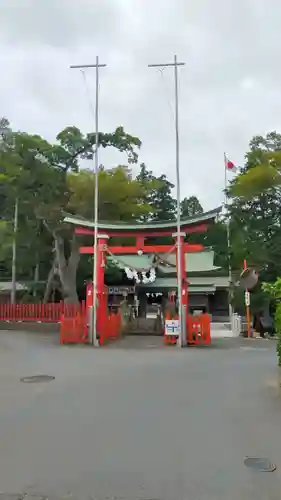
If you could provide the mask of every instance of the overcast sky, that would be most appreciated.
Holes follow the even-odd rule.
[[[96,55],[108,66],[100,71],[100,130],[113,131],[119,124],[143,141],[139,159],[157,174],[165,173],[175,182],[175,163],[173,69],[148,69],[147,64],[172,61],[174,54],[187,64],[179,70],[181,196],[197,195],[206,209],[210,209],[221,203],[224,180],[223,154],[225,150],[230,159],[241,165],[251,136],[276,129],[281,132],[281,77],[280,62],[281,40],[281,0],[141,0],[23,0],[0,0],[0,59],[1,65],[0,94],[0,115],[8,117],[14,128],[39,133],[51,141],[64,126],[76,124],[85,132],[93,129],[93,120],[82,75],[79,70],[70,70],[68,65],[95,62]],[[125,161],[119,153],[101,151],[100,162],[109,167]],[[89,89],[94,101],[95,82],[93,69],[86,72]]]

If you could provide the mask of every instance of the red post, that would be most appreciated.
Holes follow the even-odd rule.
[[[86,288],[86,309],[88,312],[88,308],[92,306],[93,304],[93,286],[92,282],[88,282]]]
[[[250,307],[249,302],[246,301],[246,297],[245,300],[246,314],[247,322],[247,326],[248,338],[252,337],[251,336],[251,322],[250,311]],[[244,270],[248,269],[247,268],[247,263],[245,258],[244,260]],[[249,294],[248,290],[246,288],[245,294]]]
[[[181,264],[182,284],[182,304],[187,306],[188,304],[187,283],[187,277],[185,261],[185,246],[184,241],[185,233],[181,233],[180,237],[181,241],[181,257],[180,255],[181,260]],[[177,244],[177,234],[173,234],[175,244]],[[177,263],[177,247],[176,245],[176,265]]]
[[[102,323],[105,321],[106,315],[107,303],[107,299],[105,291],[104,279],[106,259],[107,254],[106,249],[107,241],[109,237],[105,234],[100,234],[102,235],[98,235],[98,244],[97,267],[97,295],[98,301],[97,324],[97,330],[99,334],[100,332]]]
[[[184,247],[183,242],[184,244],[184,238],[185,237],[181,236],[181,263],[182,283],[182,304],[186,306],[186,314],[188,314],[187,308],[188,306],[188,294],[187,277],[185,261],[185,256]]]
[[[181,253],[180,257],[181,265],[182,289],[182,305],[185,306],[186,310],[186,332],[188,328],[188,292],[187,275],[186,271],[185,254],[186,246],[184,242],[185,233],[180,233],[181,247]],[[176,244],[176,266],[178,262],[177,251],[177,233],[175,233],[172,235]],[[177,268],[177,272],[178,274],[178,270]],[[187,336],[188,338],[188,333]]]

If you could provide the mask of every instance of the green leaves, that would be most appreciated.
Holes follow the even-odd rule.
[[[276,302],[276,307],[274,319],[275,329],[277,336],[277,344],[276,349],[278,361],[278,365],[281,366],[281,279],[280,277],[273,283],[263,283],[262,287],[265,292]]]
[[[11,251],[12,244],[13,232],[11,225],[7,222],[2,220],[0,220],[0,260],[4,259],[8,256]]]
[[[167,177],[163,173],[160,177],[155,177],[152,172],[146,168],[145,164],[141,164],[140,168],[140,172],[136,178],[144,190],[144,198],[146,205],[151,207],[150,210],[141,220],[152,220],[156,221],[167,220],[172,220],[175,218],[176,202],[172,195],[173,184],[168,181]]]
[[[19,225],[17,235],[17,276],[32,279],[35,267],[40,267],[40,278],[46,278],[54,259],[54,238],[60,237],[67,262],[71,245],[71,230],[61,222],[66,211],[70,211],[89,218],[93,216],[95,178],[90,170],[80,170],[80,161],[94,157],[96,135],[92,133],[84,134],[75,126],[65,128],[58,134],[56,142],[52,144],[39,136],[13,131],[8,121],[3,118],[0,123],[0,208],[3,221],[0,232],[1,258],[5,259],[5,268],[10,268],[10,252],[4,251],[10,241],[4,226],[12,227],[14,213],[15,199],[19,198]],[[132,179],[128,167],[118,167],[109,171],[99,170],[99,217],[114,220],[126,220],[137,219],[151,210],[144,200],[144,189],[137,181]],[[138,158],[138,153],[141,143],[138,138],[126,133],[122,127],[118,127],[113,133],[99,133],[99,147],[112,147],[127,155],[129,163],[135,163]]]
[[[136,180],[132,179],[128,173],[126,168],[120,166],[108,171],[102,170],[98,173],[99,191],[99,218],[103,220],[126,221],[138,219],[145,215],[151,210],[150,206],[143,202],[144,191],[140,183]],[[77,174],[68,174],[67,181],[70,192],[70,197],[69,202],[66,208],[67,211],[81,216],[87,218],[93,218],[95,176],[89,170],[82,170]]]
[[[271,283],[263,283],[262,287],[263,291],[267,293],[270,297],[276,300],[281,300],[281,278],[279,277],[273,284]]]
[[[196,196],[192,196],[188,198],[185,197],[181,202],[181,216],[184,218],[191,217],[203,213],[203,208],[201,204]]]
[[[257,268],[262,274],[265,280],[275,280],[281,270],[280,256],[281,238],[281,226],[280,222],[281,206],[280,188],[281,184],[281,135],[273,132],[264,137],[258,136],[253,138],[250,144],[250,151],[245,155],[246,163],[242,171],[230,185],[229,190],[230,202],[228,206],[228,210],[231,221],[231,246],[236,245],[237,249],[241,249],[247,259],[248,264]]]
[[[244,173],[238,175],[230,190],[232,196],[244,197],[246,199],[250,199],[263,193],[265,193],[272,189],[281,185],[281,151],[276,153],[264,153],[262,159],[263,163],[259,164],[249,169]]]

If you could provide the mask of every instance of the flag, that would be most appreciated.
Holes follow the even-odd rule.
[[[225,169],[234,172],[232,173],[236,173],[237,171],[237,167],[233,162],[228,159],[226,155],[224,155]]]

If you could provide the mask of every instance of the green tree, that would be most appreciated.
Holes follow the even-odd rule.
[[[0,260],[4,260],[7,258],[7,254],[11,251],[12,243],[12,229],[10,225],[6,221],[0,220]]]
[[[145,203],[151,206],[151,212],[146,215],[143,220],[160,221],[171,220],[175,219],[176,201],[173,197],[172,192],[174,186],[167,178],[166,174],[157,177],[153,175],[152,171],[146,169],[145,164],[141,164],[139,173],[136,178],[136,179],[143,187],[147,191],[145,194]]]
[[[265,293],[267,293],[270,298],[274,300],[276,307],[274,321],[275,325],[275,329],[277,336],[277,344],[276,349],[277,353],[278,365],[281,366],[281,279],[279,276],[273,284],[269,283],[263,283],[263,289]]]
[[[41,230],[41,224],[36,218],[34,211],[39,202],[46,202],[56,192],[57,180],[57,173],[51,170],[47,172],[46,165],[40,158],[37,150],[48,148],[48,143],[37,136],[30,136],[19,132],[15,133],[8,126],[2,134],[0,141],[0,169],[4,178],[0,185],[0,192],[1,218],[12,228],[16,199],[19,199],[19,222],[17,234],[17,272],[18,278],[32,279],[39,261],[43,256],[47,258],[46,251],[49,246],[50,239],[47,235],[47,242]],[[11,251],[6,256],[6,267],[10,269],[11,257]],[[38,253],[41,248],[41,257]]]
[[[174,185],[168,180],[166,175],[163,174],[155,179],[159,183],[159,187],[155,188],[152,198],[152,205],[154,208],[154,213],[152,216],[152,220],[158,221],[173,220],[175,219],[176,205],[176,201],[173,197],[172,192]]]
[[[74,198],[73,185],[70,185],[71,171],[78,175],[80,159],[93,158],[95,143],[95,135],[91,133],[84,135],[75,127],[69,127],[58,134],[56,144],[51,144],[38,136],[12,131],[7,121],[3,120],[4,124],[0,146],[0,171],[5,179],[0,188],[0,196],[2,207],[2,218],[8,221],[12,221],[15,199],[19,198],[20,207],[19,226],[19,234],[25,234],[25,244],[29,246],[29,259],[30,267],[35,267],[36,245],[37,240],[42,251],[44,238],[49,239],[48,252],[53,261],[48,281],[48,287],[55,274],[59,275],[65,300],[69,302],[77,301],[76,286],[76,274],[79,261],[79,251],[77,238],[73,230],[62,224],[63,214],[72,207]],[[119,151],[127,153],[129,163],[136,162],[137,158],[136,148],[141,147],[139,139],[125,133],[122,127],[118,127],[113,133],[109,134],[100,133],[100,147],[114,146]],[[90,200],[85,198],[84,209],[79,206],[79,210],[87,212],[92,211],[93,195]]]
[[[203,213],[203,208],[200,202],[196,196],[190,196],[189,198],[185,197],[181,202],[181,217],[184,218],[192,217]]]
[[[280,173],[281,169],[281,135],[273,132],[263,137],[259,136],[252,138],[249,151],[246,155],[245,165],[241,172],[230,185],[229,192],[231,201],[228,207],[233,229],[231,242],[233,242],[247,260],[248,264],[257,268],[265,281],[274,281],[281,271],[280,259],[281,229],[280,223],[281,203],[280,189],[281,183]]]

